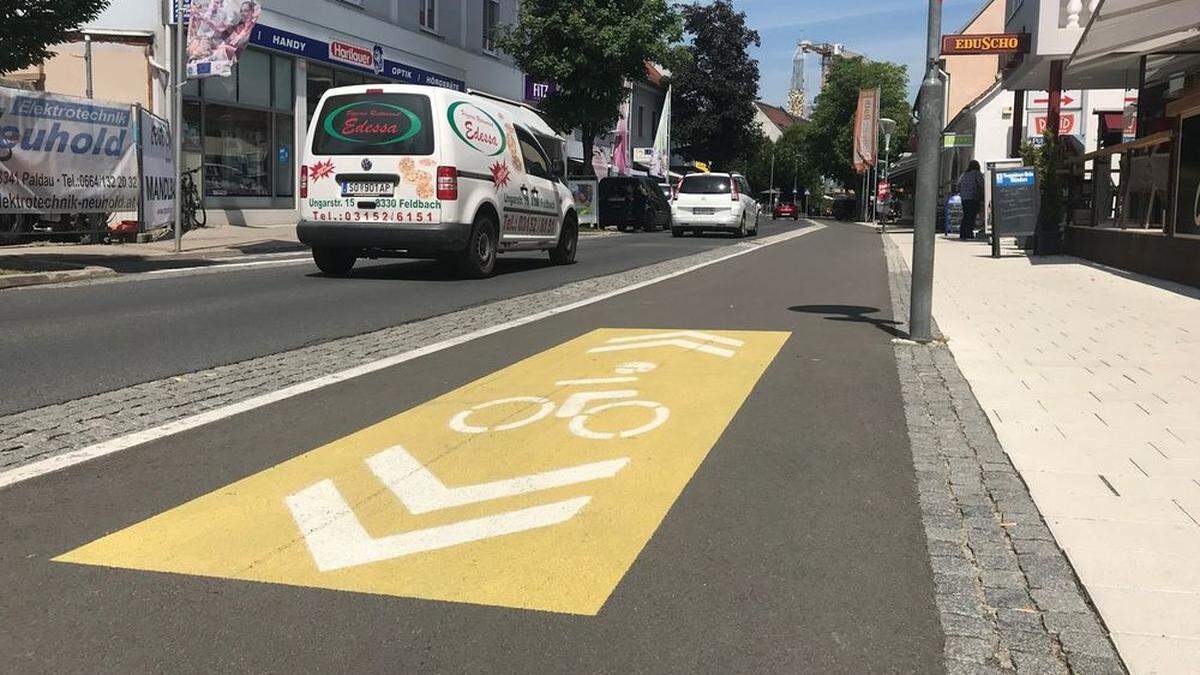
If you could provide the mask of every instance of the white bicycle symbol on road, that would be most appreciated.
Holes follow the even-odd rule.
[[[450,428],[461,433],[474,434],[508,431],[532,424],[550,416],[569,420],[567,426],[571,433],[588,440],[607,440],[615,438],[629,438],[657,429],[669,419],[670,409],[660,402],[635,399],[639,391],[628,389],[601,391],[583,391],[571,394],[559,405],[549,398],[537,396],[518,396],[488,401],[457,413],[449,421]],[[604,412],[622,408],[642,408],[650,411],[651,420],[639,426],[618,431],[597,431],[589,427],[591,420]],[[571,386],[627,383],[637,381],[636,373],[646,373],[655,369],[657,364],[646,362],[627,362],[616,367],[617,376],[557,381],[557,386]],[[471,415],[487,409],[511,404],[530,404],[536,407],[532,412],[521,418],[490,425],[477,425],[470,422]]]

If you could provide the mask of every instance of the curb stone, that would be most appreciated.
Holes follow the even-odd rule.
[[[935,584],[934,597],[946,638],[944,653],[948,673],[1127,673],[1126,668],[1068,560],[1051,535],[1022,480],[1008,458],[934,322],[934,341],[926,345],[900,340],[893,342],[913,457],[919,500]],[[882,240],[888,267],[894,321],[906,322],[911,275],[894,242],[884,234]]]
[[[23,273],[0,275],[0,290],[28,286],[72,282],[119,275],[116,271],[105,267],[95,266],[88,266],[78,269]]]

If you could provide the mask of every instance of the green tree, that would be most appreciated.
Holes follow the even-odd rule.
[[[543,102],[542,109],[551,125],[561,132],[581,129],[585,162],[590,161],[595,137],[612,129],[619,118],[619,106],[629,94],[625,82],[645,77],[645,61],[661,62],[667,58],[671,45],[682,37],[679,17],[664,0],[522,0],[517,24],[502,32],[499,42],[501,49],[513,57],[518,67],[535,80],[554,82],[559,88]]]
[[[71,32],[78,30],[80,26],[96,18],[103,9],[108,6],[109,0],[10,0],[0,4],[0,74],[35,65],[55,55],[47,46],[63,43]]]
[[[895,120],[897,125],[892,135],[892,158],[896,157],[910,133],[912,126],[911,110],[907,95],[908,74],[905,67],[894,63],[867,61],[860,57],[850,59],[834,58],[823,88],[816,99],[810,122],[805,131],[804,153],[812,163],[819,175],[827,176],[847,188],[857,189],[861,177],[852,166],[854,120],[860,89],[881,88],[881,116]],[[879,147],[882,154],[883,142],[881,134]]]
[[[798,194],[802,194],[806,188],[815,194],[820,187],[820,176],[815,166],[806,152],[807,125],[798,122],[785,129],[781,138],[773,142],[760,134],[745,157],[735,162],[733,168],[745,175],[752,186],[760,195],[771,187],[772,161],[774,157],[774,187],[780,190],[780,199],[790,201],[795,198],[792,191],[794,186]]]
[[[747,48],[760,45],[758,33],[745,25],[745,13],[735,11],[730,0],[716,0],[710,4],[682,6],[684,26],[692,41],[686,47],[691,58],[675,60],[672,64],[677,68],[670,79],[675,88],[673,106],[673,133],[683,154],[693,159],[710,162],[714,168],[729,169],[737,158],[746,158],[755,151],[758,131],[754,124],[753,102],[757,96],[759,77],[758,62],[748,56]]]

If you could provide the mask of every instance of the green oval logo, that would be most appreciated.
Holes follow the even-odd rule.
[[[495,118],[484,110],[467,101],[459,101],[450,105],[447,110],[447,119],[458,138],[474,149],[488,156],[496,156],[504,152],[508,144],[503,127]]]
[[[397,105],[373,101],[356,101],[336,108],[325,117],[323,128],[330,135],[342,141],[372,146],[385,145],[406,141],[420,132],[422,126],[419,117],[408,109]]]

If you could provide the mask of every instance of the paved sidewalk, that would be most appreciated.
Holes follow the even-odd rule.
[[[290,224],[256,227],[244,226],[225,226],[193,230],[182,236],[180,253],[175,251],[173,239],[141,244],[63,244],[44,242],[34,242],[27,245],[0,247],[0,261],[42,261],[50,263],[105,266],[121,271],[133,261],[141,261],[146,264],[176,260],[209,259],[307,249],[297,241],[295,223]]]
[[[1200,391],[1200,291],[1063,257],[1030,258],[1012,248],[999,260],[990,259],[987,244],[937,238],[934,315],[960,367],[1049,526],[1102,615],[1125,662],[1134,673],[1194,673],[1200,661],[1200,423],[1193,404]],[[888,233],[910,263],[912,234]]]

